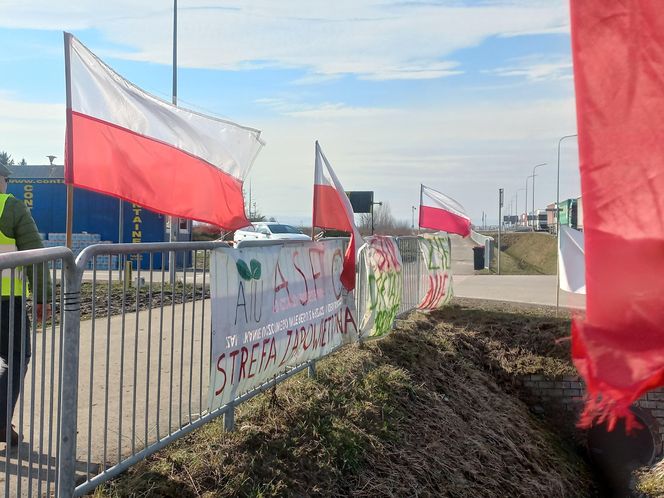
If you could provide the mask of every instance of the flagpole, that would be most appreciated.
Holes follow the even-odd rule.
[[[172,77],[172,101],[173,105],[177,106],[177,0],[174,0],[173,5],[173,61],[172,68],[173,72]],[[176,255],[174,251],[169,251],[169,273],[171,285],[174,285],[175,281],[175,277]],[[179,226],[179,221],[177,217],[170,216],[169,242],[173,242],[177,239],[176,234],[176,226]]]
[[[418,229],[417,233],[419,237],[420,233],[421,227],[420,225],[420,222],[421,208],[423,204],[423,189],[424,187],[422,183],[421,182],[420,195],[420,205],[418,213]]]
[[[316,162],[318,155],[318,142],[316,139],[315,144],[315,154],[314,177],[314,184],[313,199],[312,220],[311,237],[314,241],[315,230],[315,226],[314,225],[316,217],[315,215],[316,207],[316,186],[315,188],[316,182]]]
[[[68,248],[72,249],[73,213],[73,197],[74,193],[72,184],[73,148],[72,108],[71,81],[70,48],[71,38],[71,34],[64,32],[65,62],[66,96],[66,128],[65,175],[67,202],[66,213],[66,244]]]

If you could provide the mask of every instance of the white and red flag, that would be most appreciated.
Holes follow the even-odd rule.
[[[634,418],[629,406],[646,392],[664,385],[664,215],[664,85],[662,79],[664,64],[664,9],[661,1],[571,0],[571,24],[581,183],[583,197],[586,276],[586,317],[574,319],[572,333],[572,352],[574,363],[586,382],[587,399],[581,423],[586,426],[596,420],[608,420],[611,428],[619,417],[625,417],[628,429]]]
[[[244,179],[262,146],[260,131],[177,107],[147,93],[121,77],[69,33],[65,33],[65,51],[67,106],[67,123],[65,177],[67,184],[112,195],[165,214],[207,222],[229,230],[249,225],[244,210],[242,187]]]
[[[464,237],[470,235],[471,227],[471,221],[462,205],[450,197],[442,193],[421,184],[421,189],[419,219],[419,226],[422,228],[427,228],[458,234]]]
[[[354,215],[350,201],[337,177],[317,142],[315,146],[315,170],[313,208],[313,226],[319,228],[340,230],[350,233],[350,242],[346,251],[341,278],[341,282],[348,291],[355,289],[355,272],[356,250],[363,240],[354,222]]]

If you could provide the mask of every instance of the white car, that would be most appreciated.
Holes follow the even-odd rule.
[[[277,222],[257,222],[252,225],[235,231],[234,238],[235,243],[245,240],[311,240],[311,238],[295,227]]]

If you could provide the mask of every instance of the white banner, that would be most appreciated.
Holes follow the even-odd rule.
[[[451,242],[448,234],[425,234],[418,238],[423,263],[420,270],[423,287],[425,294],[417,309],[430,310],[436,309],[448,303],[453,295],[451,263]]]
[[[584,236],[583,232],[561,225],[560,228],[558,252],[558,259],[560,271],[560,289],[569,292],[580,294],[586,294],[585,273]]]
[[[352,296],[347,293],[339,280],[343,262],[343,244],[339,239],[330,241],[293,243],[236,249],[222,248],[213,251],[211,259],[212,341],[212,359],[209,396],[209,410],[216,409],[291,367],[326,355],[339,346],[357,340],[356,312]]]
[[[360,264],[364,265],[364,271],[367,281],[359,284],[366,287],[365,297],[363,305],[364,313],[361,320],[360,330],[362,338],[367,339],[381,337],[388,333],[391,329],[400,306],[401,301],[403,281],[402,272],[402,258],[395,240],[391,237],[375,236],[368,239],[362,253],[363,257]]]

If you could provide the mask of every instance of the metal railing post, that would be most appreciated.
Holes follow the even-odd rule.
[[[58,469],[57,496],[61,498],[69,498],[74,496],[75,482],[78,390],[79,350],[80,322],[80,297],[82,272],[78,272],[72,257],[63,260],[64,270],[64,300],[63,321],[64,325],[63,354],[63,365],[59,388],[62,395],[62,404],[60,418],[60,440],[58,460]]]
[[[315,360],[313,360],[309,362],[308,367],[308,377],[311,378],[315,378],[316,376],[316,364]]]
[[[231,433],[234,429],[235,421],[235,403],[236,402],[232,401],[228,403],[228,408],[224,415],[224,430]]]

